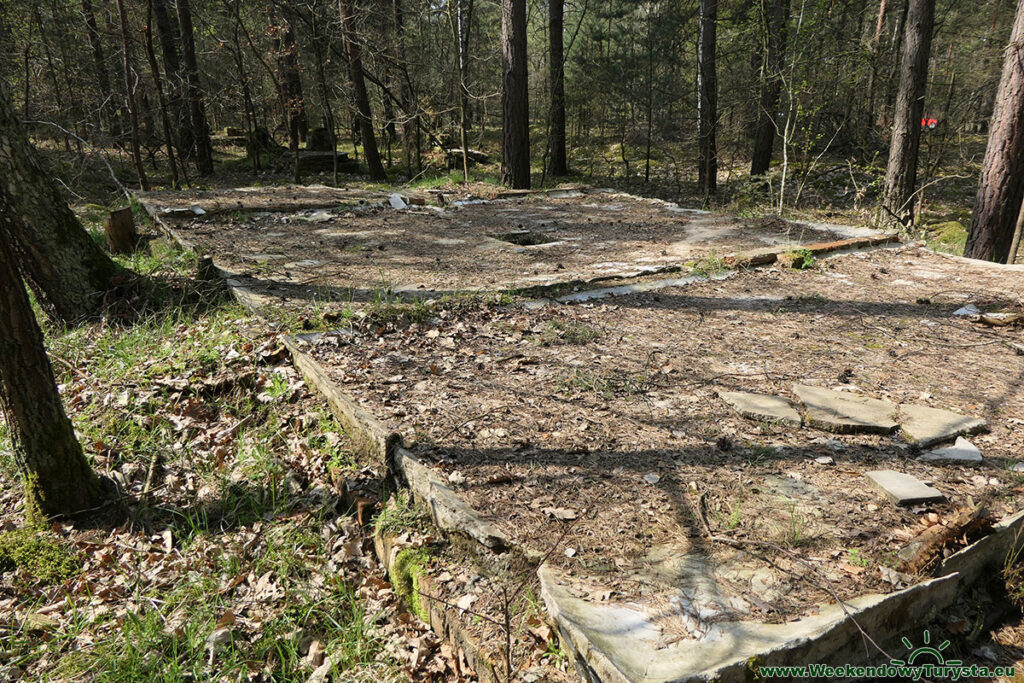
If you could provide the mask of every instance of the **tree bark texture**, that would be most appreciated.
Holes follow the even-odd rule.
[[[49,315],[66,323],[76,322],[99,311],[104,293],[111,288],[111,279],[121,270],[88,235],[70,209],[25,134],[4,87],[0,84],[0,186],[8,195],[20,220],[13,226],[11,235],[18,258],[18,267]]]
[[[706,200],[717,193],[717,155],[716,132],[718,115],[717,108],[717,74],[715,57],[717,40],[717,28],[718,0],[700,0],[697,88],[698,118],[698,184],[700,193]]]
[[[550,147],[551,153],[550,174],[555,177],[568,175],[567,154],[566,115],[564,76],[564,0],[549,0],[549,41],[550,63],[550,104],[551,108],[550,119]]]
[[[182,48],[182,56],[186,73],[186,87],[192,130],[195,140],[195,148],[197,169],[201,175],[208,175],[213,173],[212,145],[203,106],[201,84],[195,52],[193,25],[189,0],[177,0],[176,4]]]
[[[775,120],[782,83],[782,71],[784,67],[790,10],[790,0],[771,0],[771,16],[763,16],[764,34],[759,59],[761,74],[761,83],[758,107],[758,118],[755,127],[751,171],[752,176],[763,175],[769,171],[777,129]]]
[[[528,97],[527,40],[526,0],[501,0],[501,32],[503,79],[502,84],[503,136],[502,180],[509,187],[527,190],[530,186],[529,106]]]
[[[26,519],[40,521],[52,516],[76,514],[95,506],[101,495],[101,488],[85,457],[60,400],[51,366],[44,347],[44,341],[16,266],[12,238],[26,231],[19,214],[19,204],[10,196],[7,187],[0,187],[0,407],[10,433],[15,459],[24,484]]]
[[[871,44],[870,70],[867,99],[867,121],[872,123],[876,120],[874,108],[876,83],[878,77],[881,41],[884,28],[887,8],[887,0],[879,0],[879,9],[877,15],[874,33]]]
[[[137,233],[131,208],[116,209],[110,212],[105,219],[104,226],[107,245],[111,252],[118,253],[129,253],[134,249],[137,238]]]
[[[360,45],[358,41],[353,2],[349,0],[339,0],[339,9],[341,17],[343,36],[346,46],[356,116],[370,177],[374,180],[386,180],[387,176],[380,157],[373,128],[372,113],[363,70]]]
[[[992,118],[987,148],[983,163],[965,255],[969,257],[1007,263],[1013,258],[1012,248],[1018,228],[1017,220],[1024,195],[1024,0],[1019,3],[1009,43],[1006,49],[1003,68]]]
[[[880,223],[894,227],[910,228],[914,223],[915,196],[921,129],[934,18],[935,0],[910,0],[905,30],[903,51],[884,193]]]
[[[152,33],[152,11],[153,7],[152,0],[147,3],[147,23],[144,29],[145,39],[144,45],[151,73],[158,98],[162,127],[172,178],[172,189],[180,188],[179,178],[173,142],[174,135],[160,71],[153,46]]]
[[[407,175],[410,180],[413,176],[413,164],[412,159],[418,133],[417,118],[412,111],[412,95],[413,91],[405,58],[406,49],[405,42],[404,13],[401,0],[392,0],[394,35],[392,42],[393,50],[392,58],[400,71],[398,93],[399,102],[404,114],[402,125],[402,137]]]

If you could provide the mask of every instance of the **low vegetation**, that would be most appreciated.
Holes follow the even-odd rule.
[[[10,485],[0,499],[0,572],[6,590],[0,597],[0,672],[29,680],[179,681],[246,680],[304,681],[320,666],[348,680],[386,681],[404,679],[404,669],[384,647],[402,639],[399,633],[381,634],[381,615],[395,609],[394,599],[369,599],[381,590],[363,585],[371,563],[364,536],[341,493],[328,483],[360,478],[341,431],[289,366],[276,332],[216,291],[191,279],[196,260],[155,240],[153,252],[130,257],[131,266],[151,278],[147,297],[140,293],[136,309],[69,330],[50,329],[47,336],[62,396],[95,471],[117,483],[121,498],[99,513],[98,527],[59,525],[50,530],[24,527],[16,487]],[[0,476],[12,483],[16,476],[8,447],[0,442]]]

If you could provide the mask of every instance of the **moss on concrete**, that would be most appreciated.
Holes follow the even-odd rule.
[[[404,548],[397,553],[388,570],[389,578],[397,596],[408,604],[416,616],[426,623],[430,622],[429,611],[420,593],[420,579],[425,573],[432,559],[430,553],[422,548]]]

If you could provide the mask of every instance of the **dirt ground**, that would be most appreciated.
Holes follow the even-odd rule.
[[[413,205],[395,211],[386,195],[326,188],[279,188],[264,195],[242,190],[210,192],[183,197],[150,195],[145,200],[179,235],[213,258],[217,266],[244,277],[246,285],[260,293],[287,300],[362,302],[395,292],[427,299],[464,291],[499,291],[636,276],[668,269],[685,269],[704,259],[713,267],[723,255],[756,250],[772,245],[790,246],[835,240],[867,232],[836,226],[799,224],[777,219],[734,219],[610,192],[566,190],[485,200],[472,193],[443,200],[445,206]],[[196,204],[208,213],[196,217],[180,211]]]
[[[918,247],[834,256],[805,271],[778,267],[739,273],[729,278],[580,304],[530,308],[464,305],[442,310],[425,322],[367,326],[319,338],[309,348],[338,384],[405,437],[419,455],[434,462],[472,505],[517,543],[545,552],[571,523],[557,562],[579,579],[580,591],[610,602],[679,600],[678,587],[698,577],[712,578],[675,637],[699,635],[708,615],[777,621],[795,618],[831,598],[894,590],[916,581],[899,553],[924,530],[981,500],[996,520],[1020,508],[1023,478],[1011,469],[1024,452],[1024,367],[1014,345],[1023,341],[1020,328],[992,328],[954,312],[970,302],[984,310],[1022,308],[1024,280],[1019,274],[972,267]],[[721,389],[792,395],[792,383],[811,384],[983,417],[991,429],[971,439],[985,453],[983,466],[925,465],[899,436],[837,435],[741,418],[716,396]],[[934,483],[948,501],[933,505],[899,509],[869,485],[863,472],[891,468]],[[764,559],[705,541],[704,524],[717,534],[769,542],[787,552]],[[793,577],[809,565],[828,579],[832,589],[816,590]]]

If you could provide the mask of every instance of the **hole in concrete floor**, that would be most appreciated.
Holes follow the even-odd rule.
[[[510,232],[491,235],[493,238],[521,246],[531,246],[551,243],[557,240],[553,237],[528,230],[518,230]]]

